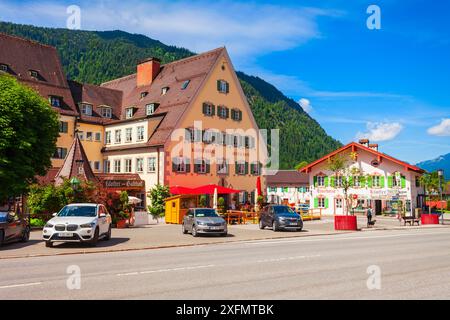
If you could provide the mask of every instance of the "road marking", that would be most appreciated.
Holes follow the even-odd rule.
[[[317,257],[319,257],[322,255],[312,255],[308,256],[299,256],[283,257],[281,258],[267,259],[255,261],[258,263],[277,262],[283,261],[287,261],[301,259],[305,259]]]
[[[447,230],[447,232],[433,233],[421,233],[399,234],[392,235],[372,236],[366,236],[344,237],[340,237],[337,235],[331,238],[311,239],[288,239],[284,238],[275,240],[276,239],[268,240],[260,240],[257,242],[247,242],[243,244],[248,245],[254,245],[277,244],[291,243],[306,242],[313,242],[328,241],[349,240],[364,239],[387,238],[404,237],[415,236],[432,235],[436,235],[445,234],[449,235],[450,234]]]
[[[26,287],[40,285],[43,283],[41,282],[36,282],[34,283],[17,284],[14,285],[0,286],[0,289],[17,288],[20,287]]]
[[[193,270],[207,268],[213,267],[216,265],[203,265],[199,266],[191,266],[185,267],[171,268],[165,269],[151,270],[136,272],[124,273],[116,274],[116,276],[132,276],[136,275],[145,274],[160,273],[165,272],[178,271]]]

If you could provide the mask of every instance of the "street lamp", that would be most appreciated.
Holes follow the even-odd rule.
[[[444,170],[442,169],[440,169],[436,172],[438,173],[439,183],[440,200],[441,212],[441,216],[442,224],[444,224],[444,215],[442,202],[443,198],[442,182],[442,178],[444,174]]]
[[[72,187],[73,190],[76,191],[81,183],[79,179],[77,177],[73,177],[70,181],[70,183]]]

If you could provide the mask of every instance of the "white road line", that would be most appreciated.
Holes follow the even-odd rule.
[[[34,283],[17,284],[14,285],[0,286],[0,289],[17,288],[20,287],[26,287],[40,285],[43,283],[41,282],[36,282]]]
[[[151,270],[136,272],[135,272],[116,274],[116,276],[131,276],[143,274],[147,274],[158,273],[176,271],[192,270],[199,269],[214,267],[216,265],[202,265],[200,266],[192,266],[184,267],[172,268],[155,270]]]
[[[290,243],[307,242],[333,241],[346,240],[368,239],[385,238],[408,237],[413,236],[436,235],[445,234],[450,235],[450,232],[446,232],[434,233],[421,233],[399,234],[392,235],[372,236],[366,236],[344,237],[340,237],[336,235],[329,238],[313,239],[296,239],[294,240],[285,238],[276,240],[275,239],[271,240],[261,240],[257,242],[246,242],[245,245],[249,245],[251,246],[255,245],[276,244]]]
[[[288,261],[300,259],[305,259],[317,257],[319,257],[322,255],[312,255],[308,256],[301,256],[283,257],[281,258],[267,259],[255,261],[258,263],[277,262],[284,261]]]

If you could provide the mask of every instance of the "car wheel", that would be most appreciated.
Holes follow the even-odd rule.
[[[111,239],[112,229],[110,224],[109,227],[109,228],[107,233],[104,238],[105,241],[107,241]]]
[[[193,224],[192,231],[192,236],[194,237],[198,237],[197,227],[194,225]]]
[[[26,227],[23,233],[21,240],[23,242],[27,242],[29,240],[30,236],[30,228],[28,227]]]
[[[89,244],[92,246],[96,246],[99,238],[99,230],[97,227],[94,234],[94,236],[90,242]]]
[[[53,242],[49,241],[46,241],[45,244],[45,246],[50,248],[53,247]]]
[[[183,234],[187,234],[188,232],[185,227],[185,225],[183,222],[182,227],[182,232]]]
[[[279,227],[277,222],[278,221],[274,220],[272,226],[273,231],[275,232],[279,231]]]
[[[1,247],[4,241],[4,231],[2,230],[0,230],[0,247]]]
[[[263,230],[265,227],[261,219],[259,222],[259,229]]]
[[[222,237],[226,237],[228,233],[226,232],[224,232],[220,234]]]
[[[301,232],[302,230],[302,228],[297,229],[298,232]]]

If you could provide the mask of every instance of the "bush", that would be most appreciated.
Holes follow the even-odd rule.
[[[43,227],[46,223],[47,222],[42,219],[38,218],[31,218],[30,221],[30,226],[33,227]]]
[[[152,189],[151,190],[149,196],[151,204],[148,207],[149,212],[152,216],[153,218],[157,220],[165,215],[165,199],[171,196],[169,187],[167,186],[161,185],[157,185]]]

